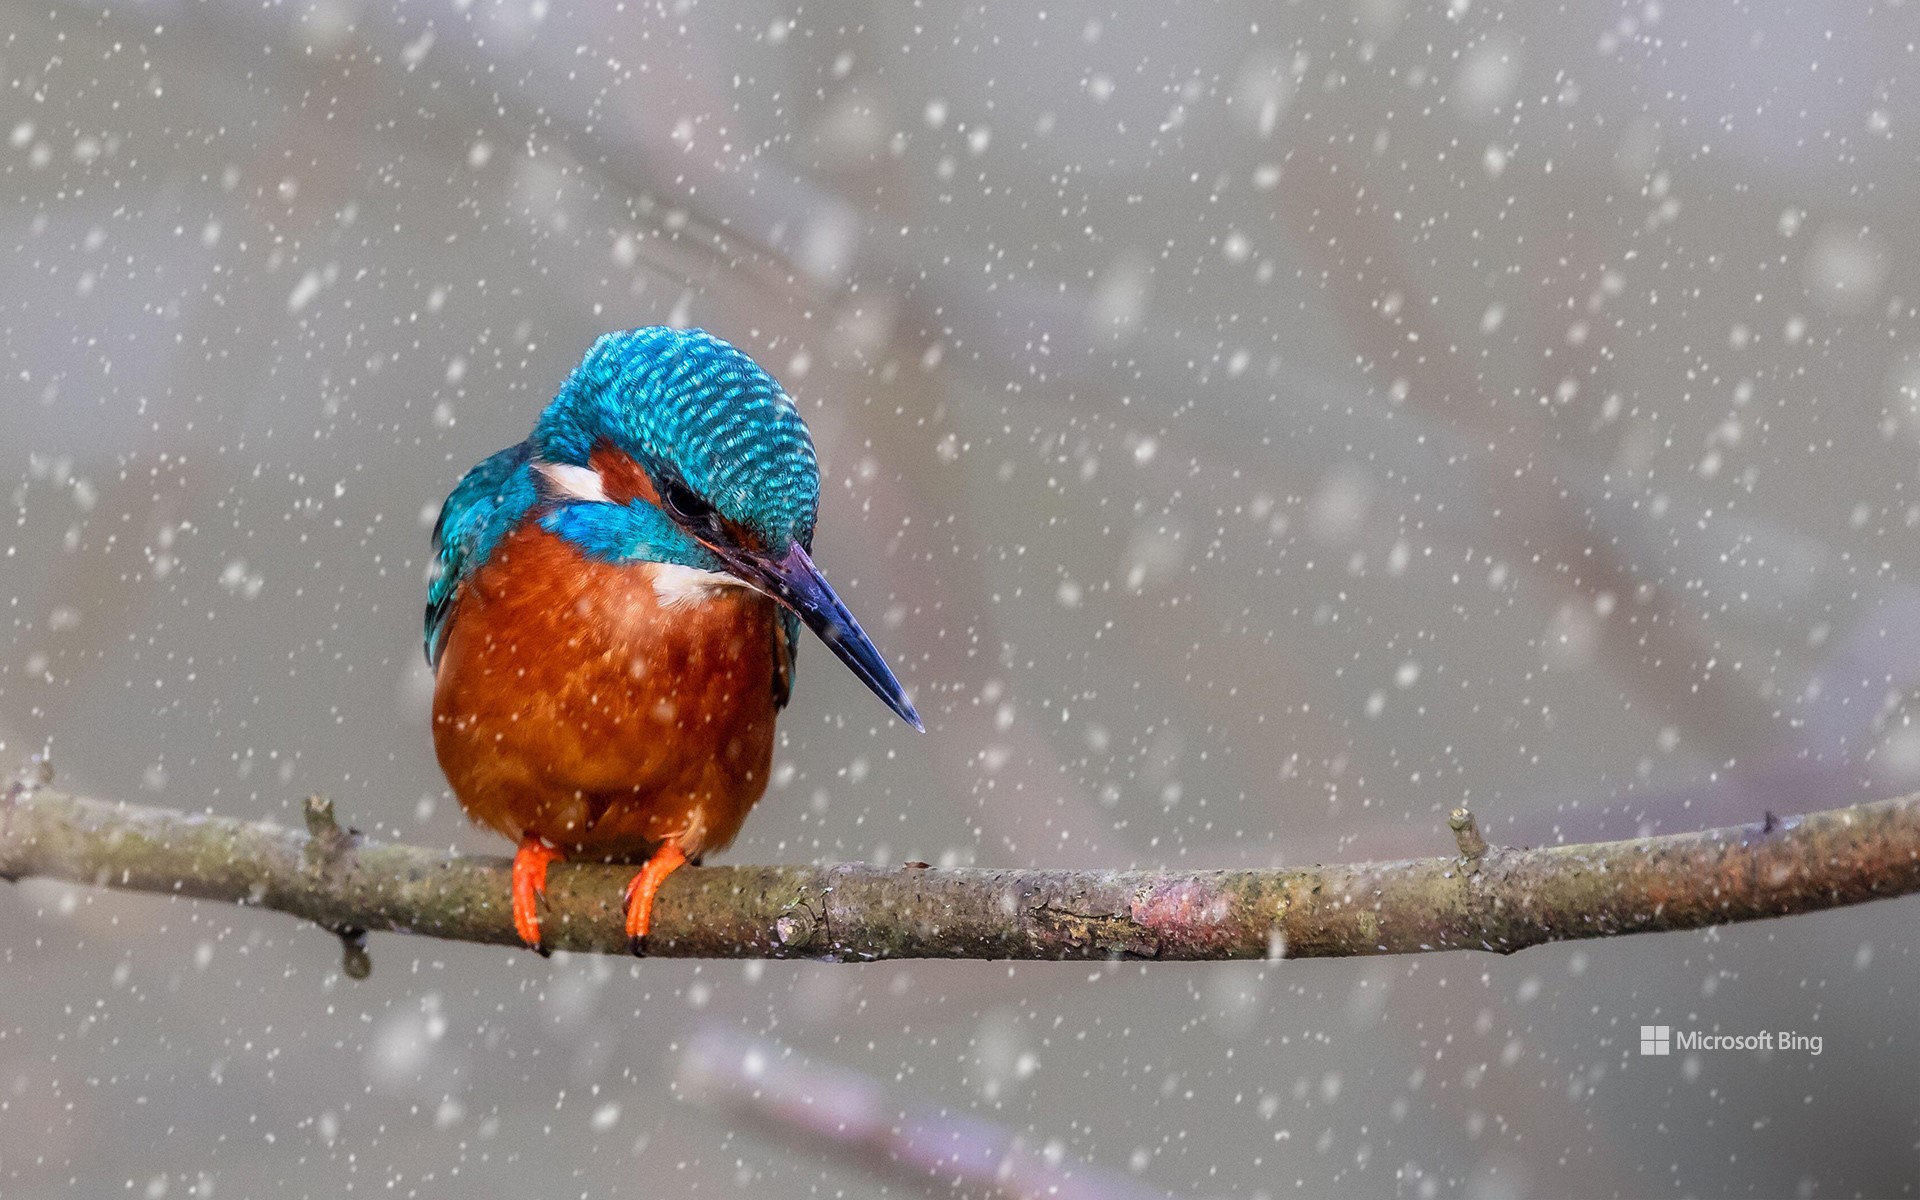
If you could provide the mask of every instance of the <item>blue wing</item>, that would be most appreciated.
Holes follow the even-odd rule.
[[[430,666],[437,666],[459,587],[487,558],[501,537],[523,518],[538,498],[529,463],[532,453],[531,442],[523,442],[492,455],[470,470],[447,497],[431,537],[435,556],[430,571],[423,646]]]

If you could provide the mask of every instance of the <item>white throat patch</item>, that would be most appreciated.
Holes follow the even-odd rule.
[[[675,564],[650,563],[652,588],[661,607],[668,608],[704,604],[723,588],[750,586],[743,580],[729,573],[709,571]]]

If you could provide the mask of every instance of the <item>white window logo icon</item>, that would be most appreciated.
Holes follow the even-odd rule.
[[[1670,1055],[1670,1027],[1666,1025],[1641,1025],[1640,1030],[1640,1051],[1642,1055]]]

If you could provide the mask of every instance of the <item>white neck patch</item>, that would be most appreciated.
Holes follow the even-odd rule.
[[[603,479],[598,472],[589,467],[541,461],[536,464],[537,469],[561,495],[583,501],[606,503],[610,500],[604,489]]]

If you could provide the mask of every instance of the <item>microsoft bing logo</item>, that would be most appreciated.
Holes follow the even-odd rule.
[[[1670,1056],[1674,1047],[1687,1052],[1725,1050],[1770,1053],[1776,1051],[1803,1051],[1814,1056],[1821,1055],[1825,1038],[1819,1034],[1806,1034],[1787,1029],[1763,1030],[1753,1033],[1707,1033],[1695,1028],[1675,1029],[1668,1025],[1640,1025],[1640,1055],[1645,1056]]]

